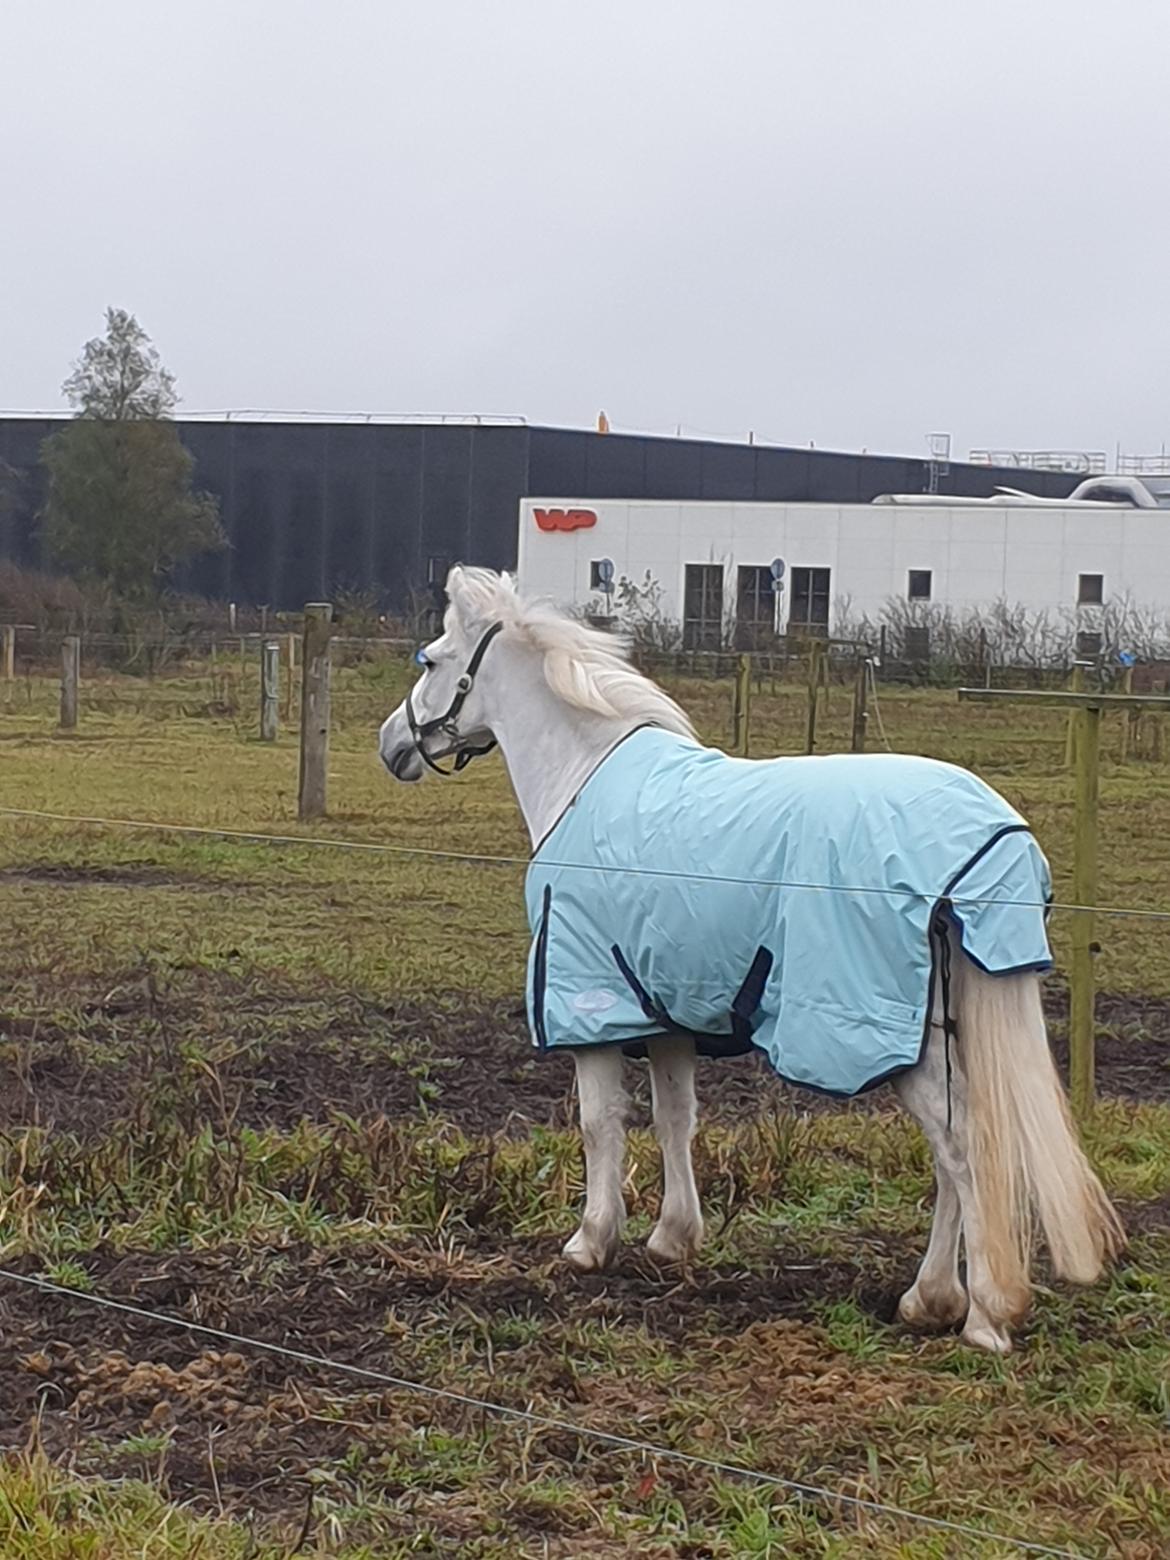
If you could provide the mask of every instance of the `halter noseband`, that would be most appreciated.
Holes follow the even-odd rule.
[[[412,690],[408,691],[405,702],[407,718],[416,748],[423,760],[435,773],[445,776],[461,771],[473,758],[485,755],[498,745],[494,736],[486,744],[477,746],[462,742],[456,721],[465,701],[473,689],[475,678],[489,645],[505,624],[498,620],[486,630],[477,645],[465,670],[458,678],[454,698],[445,713],[420,723],[414,712]],[[426,752],[425,739],[439,733],[454,743],[454,764],[452,769],[444,769]]]

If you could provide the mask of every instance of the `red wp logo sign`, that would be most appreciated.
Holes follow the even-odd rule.
[[[593,510],[581,508],[566,509],[554,508],[550,509],[536,508],[534,512],[536,524],[544,532],[570,532],[595,526],[597,522],[597,515]]]

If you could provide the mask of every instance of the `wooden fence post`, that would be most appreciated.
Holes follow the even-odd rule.
[[[751,679],[752,659],[750,654],[744,653],[737,658],[733,695],[732,723],[733,727],[733,750],[745,757],[749,755],[750,741]]]
[[[291,632],[284,636],[285,650],[285,676],[281,701],[282,717],[286,722],[291,722],[294,692],[296,660],[296,635]]]
[[[330,713],[330,639],[332,631],[332,605],[328,603],[310,603],[306,605],[303,646],[298,815],[303,820],[323,816],[326,811]]]
[[[824,646],[821,640],[815,638],[810,640],[808,655],[807,719],[805,752],[811,756],[815,751],[818,695],[821,678],[822,658]]]
[[[3,653],[4,677],[6,681],[13,681],[15,677],[15,655],[16,629],[15,625],[5,625],[3,632]]]
[[[1077,707],[1072,707],[1069,712],[1066,742],[1066,768],[1072,769],[1077,765],[1076,742],[1080,730]],[[1084,667],[1079,663],[1074,663],[1072,669],[1068,687],[1070,692],[1081,693],[1085,688],[1085,680]]]
[[[264,641],[261,647],[260,737],[262,741],[273,742],[277,739],[279,694],[279,670],[280,648],[276,641]]]
[[[1074,911],[1071,933],[1072,950],[1069,1037],[1070,1047],[1070,1094],[1074,1112],[1082,1118],[1092,1107],[1095,1091],[1095,980],[1093,964],[1095,919],[1090,910]],[[1073,897],[1075,905],[1095,906],[1098,888],[1098,770],[1101,708],[1086,705],[1072,712],[1077,724],[1075,751],[1077,764],[1075,790]]]
[[[867,707],[870,664],[868,657],[862,657],[858,663],[853,699],[851,739],[851,751],[855,753],[864,752],[868,714]]]
[[[64,636],[62,643],[62,675],[60,705],[60,727],[67,730],[76,729],[78,722],[80,668],[80,637],[76,635]]]

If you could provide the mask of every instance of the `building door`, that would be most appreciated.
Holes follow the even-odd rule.
[[[722,647],[724,568],[718,564],[689,564],[685,566],[683,640],[684,648],[694,650],[718,650]]]
[[[768,566],[741,566],[737,570],[735,648],[746,651],[765,647],[774,637],[775,600],[771,570]]]
[[[789,633],[828,636],[830,609],[830,570],[826,568],[806,568],[794,567],[790,574],[790,598],[788,627]]]

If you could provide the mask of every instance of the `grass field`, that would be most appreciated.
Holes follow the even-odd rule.
[[[639,1249],[657,1208],[658,1174],[640,1070],[631,1066],[637,1125],[630,1144],[630,1245],[614,1274],[581,1279],[557,1260],[583,1191],[569,1065],[531,1055],[521,1012],[525,950],[521,868],[0,817],[0,865],[8,975],[0,1005],[0,1239],[5,1267],[466,1394],[1083,1554],[1155,1557],[1170,1546],[1170,923],[1107,918],[1098,923],[1102,1098],[1089,1141],[1134,1236],[1126,1262],[1095,1291],[1044,1290],[1017,1354],[1001,1362],[910,1333],[891,1319],[926,1239],[932,1190],[923,1142],[884,1096],[844,1110],[792,1095],[749,1060],[706,1066],[697,1158],[711,1237],[693,1271],[659,1270]],[[0,1282],[0,1553],[6,1556],[556,1556],[1005,1555],[1011,1547],[918,1527],[910,1520],[785,1496],[784,1492],[228,1346]],[[46,678],[0,686],[0,807],[523,857],[527,847],[500,763],[490,758],[447,786],[392,787],[374,760],[376,725],[401,696],[407,668],[389,660],[338,672],[329,820],[309,831],[295,824],[296,738],[255,742],[252,674],[204,668],[154,683],[112,677],[87,684],[79,732],[55,733],[55,686]],[[1060,714],[959,706],[952,692],[881,689],[878,710],[891,745],[975,766],[1029,816],[1054,862],[1058,899],[1067,898],[1072,799]],[[1170,907],[1170,765],[1116,759],[1118,733],[1106,727],[1101,903],[1157,909]],[[805,695],[796,686],[756,692],[753,751],[798,750]],[[675,689],[712,741],[727,740],[729,686],[690,680]],[[835,687],[820,728],[825,751],[846,746],[850,695]],[[1050,992],[1058,1048],[1065,995],[1058,975]],[[1069,917],[1056,914],[1053,940],[1064,957]]]

